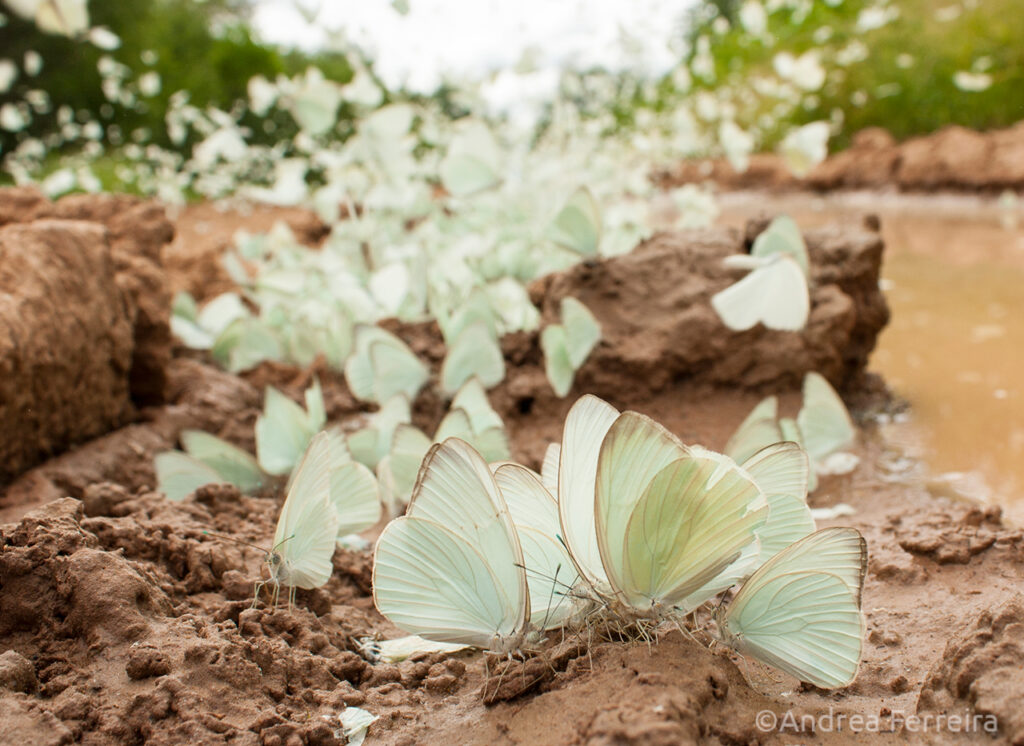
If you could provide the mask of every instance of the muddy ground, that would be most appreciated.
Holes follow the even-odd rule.
[[[360,638],[400,634],[372,609],[369,554],[338,550],[334,576],[324,588],[299,594],[296,609],[250,608],[262,552],[205,535],[207,529],[267,547],[282,497],[279,489],[251,498],[223,485],[203,488],[180,504],[153,492],[152,454],[172,445],[182,427],[204,427],[251,450],[262,385],[271,382],[297,398],[314,374],[322,378],[330,419],[344,422],[362,412],[338,374],[269,364],[241,376],[228,375],[178,348],[171,351],[160,405],[130,395],[130,424],[101,437],[81,436],[77,447],[19,475],[0,495],[0,722],[9,743],[141,743],[334,744],[341,710],[353,704],[380,716],[368,735],[370,744],[647,744],[846,743],[858,727],[874,742],[960,743],[987,737],[985,727],[996,727],[995,743],[1024,743],[1024,531],[1004,525],[997,510],[933,497],[904,455],[878,439],[873,422],[901,409],[863,366],[888,313],[876,286],[882,243],[870,220],[865,227],[810,234],[817,286],[809,329],[796,339],[758,329],[715,344],[707,296],[732,281],[716,260],[744,244],[741,230],[659,236],[627,257],[574,269],[536,283],[531,294],[546,313],[569,291],[584,300],[605,326],[605,338],[565,401],[546,388],[535,337],[515,334],[503,340],[510,376],[491,396],[508,425],[515,457],[535,467],[574,398],[587,390],[654,417],[687,441],[720,448],[750,408],[767,392],[780,392],[784,409],[794,410],[801,373],[819,367],[842,389],[862,426],[859,467],[851,476],[827,478],[811,501],[816,507],[848,502],[857,513],[826,525],[853,525],[867,537],[870,562],[863,598],[868,627],[861,671],[853,686],[831,693],[797,685],[671,630],[651,643],[608,642],[554,634],[537,657],[488,678],[480,653],[430,656],[397,664],[373,664],[361,654]],[[252,215],[189,208],[176,222],[177,239],[163,248],[164,288],[189,288],[201,296],[224,289],[212,258],[235,229],[255,225]],[[391,325],[436,370],[443,352],[435,325]],[[431,428],[444,405],[428,388],[416,402],[416,423]],[[777,732],[791,710],[805,730]],[[310,227],[306,240],[318,241],[318,228],[304,216],[283,215]],[[911,716],[929,717],[885,734]]]

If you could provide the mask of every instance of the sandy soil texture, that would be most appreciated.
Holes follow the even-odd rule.
[[[863,375],[864,364],[888,313],[876,283],[883,247],[877,233],[869,227],[808,234],[816,271],[812,320],[803,336],[785,344],[770,331],[752,331],[716,344],[707,297],[733,280],[718,261],[750,238],[742,230],[660,235],[627,257],[582,266],[535,283],[530,292],[545,314],[553,314],[562,294],[575,294],[590,306],[607,330],[604,341],[580,373],[571,397],[558,401],[546,385],[535,335],[510,335],[503,344],[510,376],[490,397],[507,422],[515,457],[535,467],[576,394],[593,389],[617,406],[649,413],[687,441],[719,449],[750,408],[767,392],[779,392],[784,412],[796,408],[802,372],[817,366],[841,387],[861,423],[860,466],[851,476],[827,478],[811,500],[815,507],[847,502],[857,513],[836,523],[857,526],[868,540],[870,563],[863,597],[867,628],[862,670],[853,686],[833,693],[799,686],[673,630],[646,644],[553,634],[534,658],[505,665],[470,652],[381,665],[366,658],[361,638],[400,634],[372,608],[369,554],[338,550],[333,578],[322,589],[299,593],[296,609],[250,608],[262,552],[203,534],[207,530],[264,546],[269,544],[282,495],[279,485],[251,498],[223,485],[203,488],[180,504],[153,492],[152,454],[173,445],[184,427],[202,427],[249,449],[263,384],[272,383],[297,399],[314,374],[322,379],[330,419],[345,422],[363,411],[336,373],[270,364],[236,377],[179,351],[166,367],[165,404],[142,407],[135,421],[21,474],[0,496],[0,717],[8,743],[337,744],[338,714],[352,704],[381,716],[369,731],[369,744],[642,744],[849,743],[855,714],[862,729],[886,731],[913,717],[900,734],[870,732],[871,742],[967,743],[997,726],[996,743],[1024,743],[1019,703],[1024,692],[1024,597],[1024,532],[1004,526],[998,511],[936,498],[907,474],[904,458],[875,435],[872,416],[895,408],[878,379]],[[198,245],[181,245],[180,240],[161,251],[169,287],[204,287],[210,261]],[[391,325],[436,371],[444,351],[435,324]],[[206,234],[229,235],[249,221],[246,215],[187,211],[177,222],[178,236],[195,235],[194,216],[201,216]],[[442,415],[443,403],[430,387],[416,401],[416,423],[430,429]]]

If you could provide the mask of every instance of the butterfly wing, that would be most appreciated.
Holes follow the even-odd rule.
[[[337,512],[331,500],[332,470],[345,444],[337,434],[325,431],[318,434],[312,439],[297,469],[280,514],[275,534],[273,551],[279,554],[282,561],[277,579],[285,585],[308,589],[318,587],[327,582],[333,570],[332,560],[339,524]]]
[[[372,344],[369,351],[374,375],[373,389],[376,401],[383,402],[400,393],[412,400],[429,378],[429,371],[422,361],[403,343],[397,345],[389,342],[378,341]]]
[[[552,324],[542,329],[540,341],[542,350],[544,354],[545,372],[555,394],[561,398],[565,397],[571,389],[575,375],[575,370],[570,357],[566,330],[561,324]]]
[[[224,481],[234,484],[244,493],[258,489],[263,484],[263,475],[255,458],[245,451],[211,434],[197,430],[184,430],[179,436],[185,450],[192,456],[214,469]]]
[[[561,246],[584,256],[593,256],[597,254],[601,235],[601,216],[599,207],[592,193],[585,187],[580,187],[571,196],[565,205],[555,218],[551,230],[551,239]]]
[[[766,523],[757,532],[761,547],[758,565],[762,564],[787,546],[814,532],[815,524],[806,500],[810,466],[806,453],[796,442],[780,442],[766,447],[744,462],[741,467],[751,476],[766,495],[769,506],[769,514]]]
[[[556,443],[550,443],[545,452],[544,459],[542,463],[541,474],[542,482],[545,487],[553,496],[557,496],[558,492],[558,478],[560,462],[560,444]]]
[[[849,446],[854,442],[856,431],[847,409],[841,399],[824,377],[813,371],[805,376],[803,390],[803,405],[797,418],[805,447],[814,461],[822,461],[828,456]]]
[[[575,298],[568,296],[562,299],[561,304],[562,324],[565,330],[568,356],[573,369],[578,370],[586,360],[601,338],[601,328],[595,317],[585,305]]]
[[[798,331],[806,325],[810,304],[806,279],[798,264],[789,256],[779,255],[776,259],[756,269],[734,284],[712,297],[712,305],[726,326],[735,331],[745,331],[760,323],[771,329],[793,331]]]
[[[713,595],[709,584],[740,558],[747,547],[756,544],[756,531],[763,525],[768,514],[767,502],[756,484],[726,457],[716,458],[694,454],[672,461],[660,470],[646,486],[631,513],[624,539],[621,572],[614,562],[606,564],[610,578],[626,603],[640,612],[657,606],[678,608],[688,611],[701,605]],[[711,596],[696,597],[700,589],[707,589]],[[599,480],[598,495],[602,495]]]
[[[491,564],[478,547],[465,537],[431,520],[406,515],[389,523],[376,544],[372,579],[374,601],[379,611],[404,631],[435,641],[465,644],[485,648],[491,647],[496,637],[512,637],[523,628],[524,618],[525,586],[520,600],[515,586],[508,587],[492,572]]]
[[[168,499],[179,502],[200,487],[209,484],[216,484],[225,481],[219,472],[198,459],[179,451],[166,451],[155,456],[154,463],[159,491],[163,492]]]
[[[615,408],[597,397],[585,395],[572,406],[565,421],[560,451],[557,492],[560,524],[563,538],[583,578],[593,586],[607,586],[607,576],[602,565],[595,525],[594,500],[598,461],[602,441],[620,413]]]
[[[476,376],[484,387],[493,387],[505,378],[505,366],[503,354],[497,341],[482,322],[476,322],[465,328],[458,336],[449,348],[441,369],[441,381],[444,392],[452,396],[471,377]]]
[[[828,573],[809,570],[786,572],[772,572],[760,577],[755,590],[744,594],[746,584],[729,607],[722,626],[727,644],[737,650],[794,676],[822,688],[837,688],[849,685],[856,675],[862,650],[863,619],[856,601],[840,578]]]
[[[573,605],[566,596],[578,579],[578,575],[564,546],[558,539],[559,523],[557,503],[532,471],[518,464],[508,463],[499,466],[495,472],[495,479],[507,504],[522,545],[531,603],[531,622],[536,628],[549,629],[560,626],[574,611]]]
[[[860,603],[867,562],[866,544],[859,532],[850,528],[831,528],[815,532],[778,553],[751,576],[719,619],[723,640],[738,651],[752,656],[819,687],[834,688],[848,685],[856,675],[862,647],[863,625]]]
[[[505,501],[486,462],[469,444],[456,437],[432,446],[422,464],[406,515],[432,521],[449,529],[486,556],[492,574],[516,603],[521,602],[524,610],[523,623],[530,616],[522,551]]]
[[[631,526],[631,519],[651,482],[671,463],[689,458],[688,452],[676,437],[648,417],[634,412],[626,412],[616,418],[601,442],[597,464],[593,507],[598,548],[602,565],[613,590],[625,595],[630,604],[633,599],[628,541],[627,536],[640,528]]]
[[[290,472],[301,457],[307,446],[313,433],[309,428],[307,414],[302,407],[273,387],[268,386],[266,390],[263,413],[258,417],[255,429],[258,463],[268,474],[281,475]]]
[[[777,423],[778,411],[777,397],[771,396],[761,401],[747,416],[729,440],[724,452],[738,463],[744,462],[764,447],[783,440],[782,433]]]
[[[341,537],[362,531],[375,525],[380,518],[382,507],[378,483],[372,472],[361,463],[351,461],[340,465],[336,465],[331,474],[330,492],[332,501],[338,514],[339,523],[337,536]]]

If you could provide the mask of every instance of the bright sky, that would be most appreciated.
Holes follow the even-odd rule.
[[[390,87],[405,86],[423,92],[432,92],[443,77],[480,78],[496,70],[516,65],[527,52],[542,70],[569,64],[578,67],[598,65],[616,69],[639,66],[649,71],[666,71],[679,57],[683,14],[696,0],[408,0],[409,12],[404,16],[396,12],[390,0],[253,0],[256,5],[255,22],[262,36],[268,41],[311,48],[327,43],[332,32],[340,32],[369,52],[375,61],[375,69]],[[307,21],[295,5],[305,8],[315,22]]]

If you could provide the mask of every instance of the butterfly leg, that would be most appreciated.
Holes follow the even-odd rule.
[[[258,600],[260,592],[265,585],[264,581],[260,580],[255,582],[254,589],[254,596],[252,606],[249,608],[257,608]]]
[[[289,611],[294,607],[295,601],[297,588],[294,586],[289,586],[289,592],[288,605]]]

